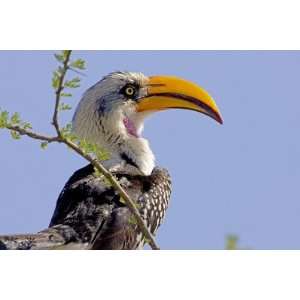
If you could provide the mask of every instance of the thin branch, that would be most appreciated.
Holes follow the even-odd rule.
[[[56,93],[55,106],[53,116],[52,123],[56,130],[58,136],[60,137],[61,135],[61,133],[58,121],[58,112],[61,95],[62,90],[64,89],[64,85],[63,85],[65,77],[66,74],[69,67],[68,64],[70,60],[71,52],[73,51],[69,50],[68,50],[63,62],[63,69],[62,67],[61,73],[59,77],[59,81],[58,86],[55,92]]]
[[[26,129],[22,128],[18,126],[8,125],[6,125],[6,128],[10,130],[12,130],[19,133],[20,135],[24,135],[37,140],[45,141],[49,143],[54,142],[61,142],[61,138],[57,137],[59,136],[52,137],[44,135],[30,131]]]

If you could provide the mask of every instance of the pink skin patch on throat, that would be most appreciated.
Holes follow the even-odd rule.
[[[126,128],[128,133],[133,136],[137,138],[139,138],[139,135],[137,134],[137,130],[134,123],[128,118],[126,116],[123,120],[124,125]]]

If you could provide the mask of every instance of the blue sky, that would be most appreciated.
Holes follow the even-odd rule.
[[[87,51],[81,51],[74,54],[85,59],[88,67],[81,86],[68,101],[75,107],[84,91],[106,74],[115,70],[141,71],[147,75],[167,74],[179,76],[193,81],[204,87],[215,99],[225,120],[222,126],[202,115],[191,111],[175,110],[159,113],[146,121],[144,136],[148,138],[159,164],[169,170],[173,179],[173,193],[166,219],[158,233],[157,240],[162,249],[223,249],[225,236],[229,234],[237,234],[240,238],[240,246],[258,249],[300,249],[300,220],[299,216],[300,206],[300,143],[299,139],[300,93],[300,51]],[[27,138],[17,141],[12,140],[7,132],[0,131],[1,162],[0,230],[1,234],[10,233],[34,232],[47,227],[58,195],[67,180],[74,171],[86,163],[61,145],[50,145],[46,151],[41,150],[38,143]],[[54,98],[51,86],[51,72],[57,67],[51,51],[0,51],[0,107],[13,112],[18,110],[24,120],[30,120],[35,130],[51,134],[53,130],[50,124]],[[70,121],[73,111],[62,115],[62,122]]]

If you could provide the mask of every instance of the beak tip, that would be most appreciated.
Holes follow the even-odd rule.
[[[223,124],[223,120],[220,114],[218,113],[216,113],[214,118],[218,123],[222,125]]]

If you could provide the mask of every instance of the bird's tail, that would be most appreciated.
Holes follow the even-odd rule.
[[[6,235],[0,236],[0,250],[44,250],[67,249],[66,245],[83,245],[78,241],[76,232],[72,228],[68,226],[62,225],[57,225],[42,231],[35,234]],[[78,246],[78,249],[82,248]]]

